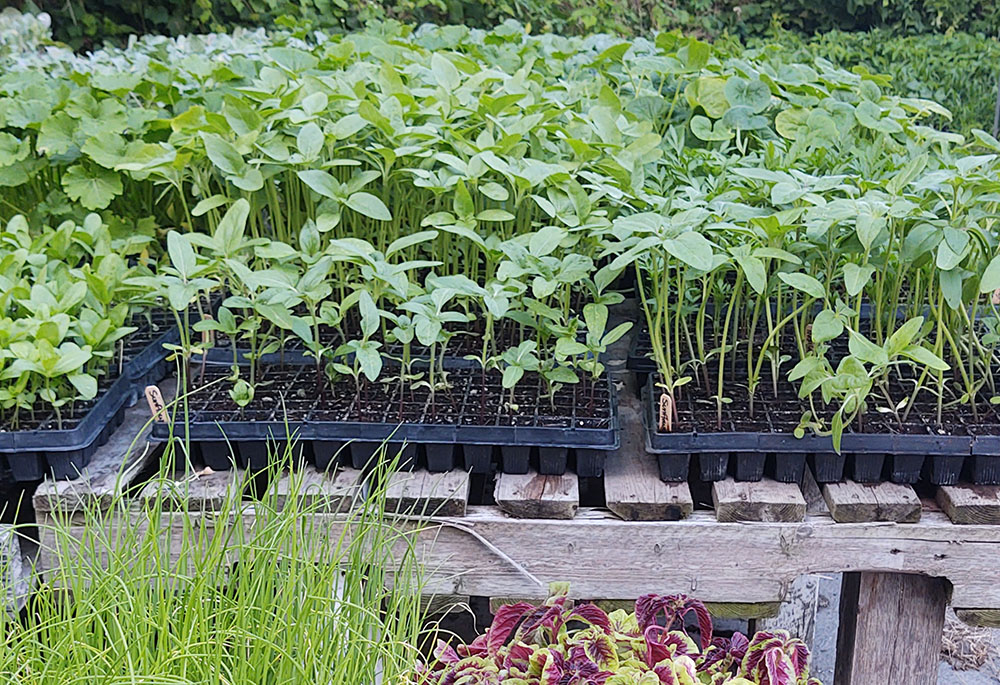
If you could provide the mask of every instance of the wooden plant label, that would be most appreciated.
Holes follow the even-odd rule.
[[[167,414],[165,408],[165,403],[160,389],[155,385],[150,385],[145,388],[144,393],[152,416],[158,421],[167,422]]]

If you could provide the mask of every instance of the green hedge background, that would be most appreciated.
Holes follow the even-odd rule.
[[[13,0],[22,10],[50,13],[55,38],[81,50],[101,45],[105,40],[122,41],[130,34],[157,33],[172,35],[230,30],[237,26],[284,25],[339,31],[353,30],[372,20],[394,19],[410,23],[460,23],[475,27],[488,27],[512,17],[535,31],[565,33],[606,32],[634,35],[677,28],[705,37],[750,45],[777,44],[806,62],[819,55],[847,68],[862,68],[892,76],[890,88],[898,94],[932,98],[953,110],[954,120],[937,124],[965,134],[970,128],[992,129],[997,75],[1000,70],[1000,3],[996,0],[711,0]]]

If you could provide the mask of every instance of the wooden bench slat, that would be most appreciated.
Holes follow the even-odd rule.
[[[716,517],[719,522],[757,521],[764,522],[791,522],[804,520],[806,513],[806,502],[798,485],[793,483],[782,483],[766,478],[758,482],[738,482],[731,477],[712,484],[712,494]]]
[[[886,482],[867,484],[849,481],[823,484],[823,495],[833,519],[838,522],[884,521],[913,523],[920,520],[921,504],[919,499],[911,486]]]
[[[495,499],[499,508],[508,515],[520,518],[572,519],[579,507],[579,482],[576,474],[568,473],[560,475],[541,475],[531,469],[527,474],[498,474],[495,490]]]

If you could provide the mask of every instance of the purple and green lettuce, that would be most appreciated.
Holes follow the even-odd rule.
[[[608,613],[593,604],[571,605],[567,586],[555,586],[552,595],[539,607],[525,602],[500,607],[489,630],[470,643],[453,647],[440,641],[434,652],[434,662],[418,667],[412,682],[422,685],[730,685],[819,685],[819,681],[808,676],[808,650],[803,642],[783,631],[759,632],[750,639],[738,632],[730,638],[714,637],[711,617],[702,603],[680,595],[645,595],[637,600],[633,614],[620,610]],[[689,625],[697,640],[688,635]]]

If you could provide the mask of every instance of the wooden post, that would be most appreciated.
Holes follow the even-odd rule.
[[[938,667],[947,601],[946,581],[941,578],[895,573],[867,572],[844,573],[842,589],[835,680],[835,685],[868,685],[874,683],[905,683],[909,685],[935,685],[938,681]]]

